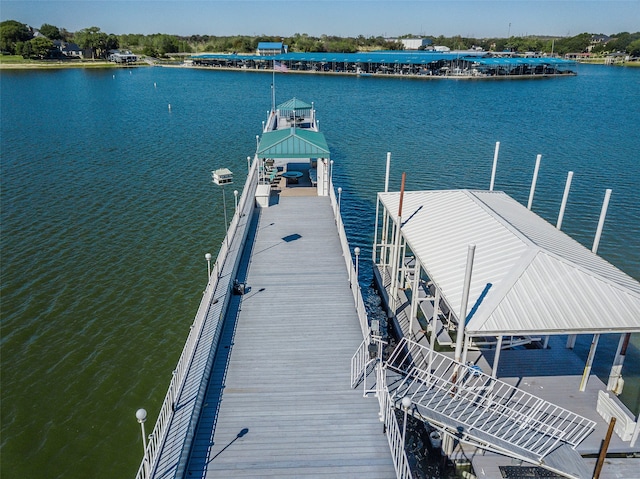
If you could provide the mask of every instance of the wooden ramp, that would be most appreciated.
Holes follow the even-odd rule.
[[[353,352],[362,341],[362,334],[355,308],[332,210],[327,197],[287,197],[282,195],[276,204],[257,213],[253,236],[248,238],[238,277],[248,285],[244,296],[235,296],[225,324],[185,477],[202,478],[283,477],[347,477],[395,478],[394,466],[375,402],[364,399],[361,392],[350,388],[350,362]]]

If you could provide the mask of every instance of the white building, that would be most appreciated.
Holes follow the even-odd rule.
[[[432,41],[428,39],[424,38],[406,38],[400,40],[403,45],[405,50],[418,50],[422,47],[425,47],[431,45]]]

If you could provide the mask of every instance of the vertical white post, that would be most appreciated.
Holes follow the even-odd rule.
[[[562,223],[568,197],[573,176],[573,171],[569,171],[568,173],[564,191],[561,205],[558,217],[556,228],[560,231]]]
[[[389,303],[393,305],[391,309],[392,315],[395,315],[398,301],[397,294],[398,278],[397,278],[401,261],[400,256],[401,237],[402,217],[402,209],[404,193],[406,174],[404,171],[402,176],[400,196],[399,199],[398,214],[396,228],[394,255],[394,260],[391,266],[392,270],[392,275],[390,287],[391,295]]]
[[[467,259],[464,282],[460,313],[458,320],[455,354],[454,358],[456,362],[460,362],[463,343],[465,324],[467,312],[467,306],[471,281],[475,251],[475,244],[468,244],[468,250]],[[458,369],[458,365],[456,365],[456,374]]]
[[[381,242],[380,259],[380,263],[383,267],[387,264],[388,244],[388,228],[389,230],[388,218],[389,218],[387,209],[383,205],[383,221],[381,233]]]
[[[341,198],[342,188],[340,187],[339,186],[337,190],[338,192],[338,212],[339,214],[341,210]]]
[[[378,243],[378,236],[379,216],[379,212],[380,200],[378,195],[376,195],[376,209],[374,229],[374,237],[372,251],[372,262],[375,268],[376,262],[376,257],[378,246],[377,241]]]
[[[395,229],[396,234],[395,237],[395,243],[393,253],[393,260],[391,266],[392,275],[390,287],[390,292],[392,308],[392,314],[395,315],[398,304],[397,292],[398,276],[400,267],[399,265],[401,260],[400,256],[401,240],[401,226],[402,218],[400,215],[397,221],[398,223]]]
[[[626,356],[626,352],[630,339],[631,333],[625,333],[621,335],[612,366],[607,386],[607,390],[611,390],[618,395],[622,392],[622,369]]]
[[[531,210],[537,179],[540,164],[542,155],[538,154],[536,158],[536,162],[534,170],[534,174],[533,176],[527,208]]]
[[[390,169],[391,153],[387,152],[386,166],[385,185],[384,192],[388,192],[389,182]]]
[[[496,350],[494,356],[492,372],[492,378],[497,378],[497,374],[498,364],[502,346],[503,336],[499,335],[497,339]]]
[[[360,251],[361,251],[359,247],[357,247],[354,249],[355,257],[355,267],[356,283],[358,283],[359,273],[359,259]]]
[[[234,190],[234,194],[235,210],[235,214],[238,214],[238,194],[239,194],[238,190]]]
[[[499,141],[496,143],[493,162],[489,191],[493,191],[494,187],[498,159],[500,143]]]
[[[603,228],[605,220],[609,202],[612,190],[610,189],[606,189],[604,201],[602,207],[596,234],[592,248],[592,253],[597,253],[598,248]]]
[[[411,285],[412,291],[412,296],[410,314],[410,319],[409,338],[413,340],[412,336],[414,319],[417,315],[419,296],[418,287],[419,289],[420,267],[420,261],[416,256],[415,260],[414,271],[414,276],[412,286]],[[430,318],[424,318],[428,321]]]
[[[439,313],[440,289],[436,286],[435,296],[434,301],[434,307],[433,316],[431,322],[430,348],[427,368],[429,373],[431,372],[431,368],[433,352],[435,349],[435,344],[437,332],[436,329],[436,323],[438,319]]]
[[[260,144],[259,137],[260,139],[259,135],[256,135],[256,149],[260,148],[259,147],[259,142]]]
[[[470,336],[465,335],[464,339],[464,343],[461,361],[464,364],[468,363],[467,362],[467,358],[468,350],[471,345],[472,339],[472,337]]]
[[[251,166],[251,157],[249,156],[247,156],[247,160],[248,172],[250,172]]]
[[[585,391],[588,380],[592,367],[593,361],[598,343],[600,335],[598,334],[594,334],[586,363],[581,382],[579,390],[582,392]]]
[[[333,170],[334,160],[330,160],[329,177],[330,181],[330,185],[333,185],[332,180],[332,176]]]

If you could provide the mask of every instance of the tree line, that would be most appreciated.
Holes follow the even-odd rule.
[[[297,33],[291,36],[219,36],[199,35],[183,36],[163,34],[126,34],[120,35],[108,34],[93,26],[74,32],[45,23],[37,30],[14,20],[8,20],[0,23],[0,51],[4,54],[21,55],[26,58],[47,58],[56,52],[53,41],[57,40],[78,45],[81,49],[91,52],[92,58],[106,58],[109,50],[118,49],[130,50],[134,53],[154,57],[159,57],[179,53],[225,52],[254,53],[259,42],[281,42],[289,47],[290,52],[343,52],[350,53],[366,50],[403,50],[401,39],[415,37],[409,34],[393,40],[378,36],[343,37],[324,35],[318,37]],[[592,45],[593,34],[584,33],[571,37],[547,37],[533,36],[502,38],[485,38],[426,36],[435,45],[446,46],[453,50],[465,50],[476,47],[488,51],[538,52],[559,54],[586,52],[590,46],[592,53],[624,52],[636,57],[640,55],[640,32],[632,33],[622,32],[611,36],[610,41]]]

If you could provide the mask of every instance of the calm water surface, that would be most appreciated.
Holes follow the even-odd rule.
[[[0,72],[1,128],[1,230],[2,264],[1,299],[1,477],[94,478],[133,477],[143,452],[134,410],[144,406],[149,412],[148,428],[152,427],[207,280],[204,253],[216,253],[224,233],[221,192],[209,182],[212,168],[230,167],[240,189],[246,174],[246,157],[255,151],[255,137],[270,105],[271,74],[156,68],[72,71]],[[533,210],[555,224],[568,169],[576,172],[562,229],[590,248],[606,187],[614,189],[599,254],[634,277],[640,278],[640,71],[594,66],[579,68],[579,77],[539,81],[474,82],[283,75],[277,77],[278,102],[294,97],[314,101],[335,162],[335,184],[343,188],[342,204],[350,242],[363,249],[363,281],[371,308],[375,308],[369,261],[375,209],[375,192],[383,188],[386,151],[392,151],[391,189],[398,189],[402,170],[408,173],[408,189],[447,188],[488,188],[495,141],[502,142],[496,186],[526,204],[536,154],[543,154]],[[640,360],[636,336],[624,370],[627,385],[622,399],[637,414]],[[600,339],[597,374],[606,374],[618,337]],[[576,350],[585,356],[591,337],[580,338]]]

